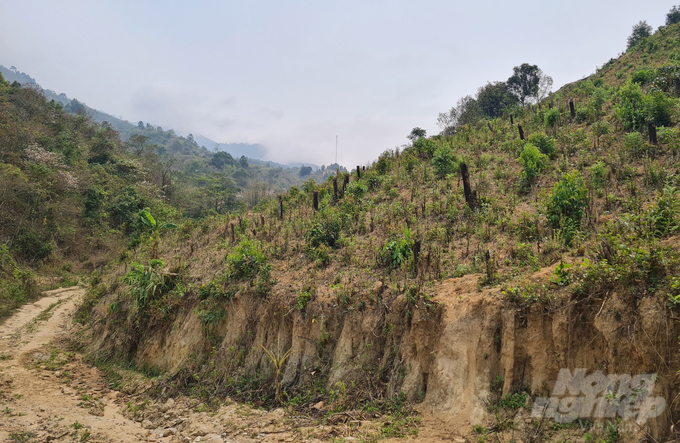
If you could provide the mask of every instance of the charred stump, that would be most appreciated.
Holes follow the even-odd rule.
[[[460,168],[463,183],[465,199],[466,202],[471,209],[473,209],[475,205],[475,200],[470,184],[468,168],[465,163],[461,163]]]

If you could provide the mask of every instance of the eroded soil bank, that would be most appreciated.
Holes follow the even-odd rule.
[[[166,323],[147,328],[116,295],[104,300],[94,309],[90,351],[101,357],[132,360],[139,366],[154,368],[186,381],[187,374],[213,379],[207,386],[216,391],[250,378],[249,388],[268,384],[269,391],[259,387],[262,397],[271,394],[274,377],[273,365],[262,348],[293,352],[283,366],[282,388],[308,409],[318,402],[313,386],[323,385],[324,391],[342,397],[391,399],[403,393],[408,400],[417,404],[425,420],[435,420],[448,438],[470,434],[473,424],[499,431],[498,416],[493,416],[493,399],[523,390],[531,395],[528,404],[537,396],[550,396],[561,369],[585,368],[589,374],[599,371],[605,374],[656,374],[653,395],[667,400],[663,413],[639,425],[630,420],[620,425],[620,439],[633,441],[647,434],[659,439],[669,434],[670,426],[680,418],[678,371],[680,367],[678,344],[680,329],[662,299],[647,296],[632,303],[615,293],[577,299],[568,294],[549,303],[522,306],[507,300],[497,288],[480,290],[478,274],[436,283],[436,294],[429,308],[421,301],[408,301],[405,294],[392,294],[380,284],[373,287],[376,302],[361,309],[345,309],[338,302],[317,300],[309,302],[304,310],[266,303],[256,296],[238,296],[227,304],[224,316],[215,327],[208,328],[198,319],[199,301],[185,306]],[[535,441],[534,428],[545,428],[544,420],[530,418],[524,407],[512,415],[513,426],[499,432],[509,440]],[[535,275],[536,281],[547,280],[554,270],[547,268]],[[166,386],[171,393],[178,386],[171,383]],[[114,314],[110,304],[118,303]]]

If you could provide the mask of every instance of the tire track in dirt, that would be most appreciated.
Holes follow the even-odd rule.
[[[53,371],[48,368],[51,356],[50,344],[58,340],[67,338],[73,328],[72,317],[79,299],[85,291],[77,286],[45,292],[45,296],[34,303],[25,306],[0,325],[0,442],[23,441],[47,442],[52,441],[133,442],[146,440],[146,431],[137,423],[123,417],[120,412],[118,393],[108,390],[103,377],[98,370],[82,363],[77,355],[73,354],[73,361],[65,364],[63,371]],[[83,408],[91,404],[95,398],[97,407]]]

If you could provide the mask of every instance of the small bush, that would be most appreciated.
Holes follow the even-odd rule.
[[[673,109],[676,102],[665,94],[659,91],[652,91],[645,97],[644,104],[644,108],[645,118],[647,122],[653,123],[658,126],[671,126]]]
[[[557,182],[548,198],[546,206],[547,217],[550,224],[554,229],[562,229],[564,239],[566,244],[570,245],[573,239],[573,235],[577,230],[588,204],[588,192],[584,181],[580,173],[576,170],[569,173],[565,174],[561,180]]]
[[[618,102],[614,107],[614,113],[618,120],[621,121],[628,130],[641,130],[645,122],[644,95],[639,85],[635,83],[628,82],[619,89],[617,96]]]
[[[554,158],[555,152],[555,148],[556,144],[554,138],[550,137],[543,133],[532,134],[528,139],[528,142],[532,144],[538,148],[541,152],[551,158]]]
[[[676,232],[680,226],[680,202],[677,188],[668,186],[663,189],[663,190],[656,203],[648,213],[648,216],[655,236],[660,238],[669,236]]]
[[[435,173],[439,179],[443,179],[449,174],[455,171],[456,165],[456,160],[450,149],[446,147],[440,147],[436,152],[434,157],[433,162]]]
[[[392,239],[387,243],[383,249],[383,259],[386,264],[393,268],[401,267],[412,255],[414,242],[411,236],[411,231],[407,228],[402,231],[403,236],[399,238],[392,234]]]
[[[321,245],[325,245],[331,248],[336,248],[342,227],[342,220],[337,212],[327,208],[319,211],[314,218],[310,227],[305,234],[305,239],[309,248],[316,248]]]
[[[546,166],[548,157],[537,149],[533,144],[529,143],[524,146],[519,159],[523,166],[521,177],[522,184],[529,187],[535,182],[539,174]]]
[[[432,140],[425,138],[420,138],[414,142],[413,146],[415,150],[420,157],[425,159],[429,159],[433,157],[435,152],[437,148],[437,144]]]
[[[550,109],[545,113],[544,120],[544,125],[547,127],[551,128],[555,128],[557,125],[559,121],[559,112],[557,109],[553,108],[554,109]]]
[[[362,199],[364,195],[368,192],[368,187],[362,179],[358,181],[354,181],[349,183],[347,187],[346,192],[348,195],[352,195],[356,200]]]
[[[606,167],[604,163],[598,160],[590,169],[591,175],[591,182],[594,188],[599,190],[604,186],[607,176],[607,171]]]
[[[632,82],[637,84],[644,85],[651,83],[655,78],[655,71],[646,69],[641,69],[634,73],[631,79]]]
[[[263,246],[258,240],[242,240],[232,253],[227,256],[227,261],[230,265],[232,278],[252,278],[258,275],[268,264],[268,258],[263,251]]]
[[[644,157],[647,153],[648,149],[648,146],[644,138],[641,133],[637,132],[633,132],[626,135],[624,141],[624,145],[626,149],[633,157],[638,158]]]

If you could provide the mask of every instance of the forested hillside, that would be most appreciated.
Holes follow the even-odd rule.
[[[126,140],[107,122],[97,123],[91,120],[87,110],[74,99],[65,108],[54,100],[47,100],[42,89],[32,81],[22,86],[16,81],[11,84],[0,76],[0,243],[2,247],[1,295],[3,299],[0,316],[5,315],[19,302],[36,294],[36,283],[29,268],[43,276],[57,276],[65,283],[76,282],[78,276],[87,275],[110,260],[137,246],[143,237],[151,235],[155,227],[142,215],[149,211],[161,224],[217,214],[237,213],[255,205],[263,198],[302,182],[300,171],[250,164],[245,157],[237,159],[225,152],[211,152],[198,146],[192,139],[178,136],[173,131],[142,124],[126,134]]]

